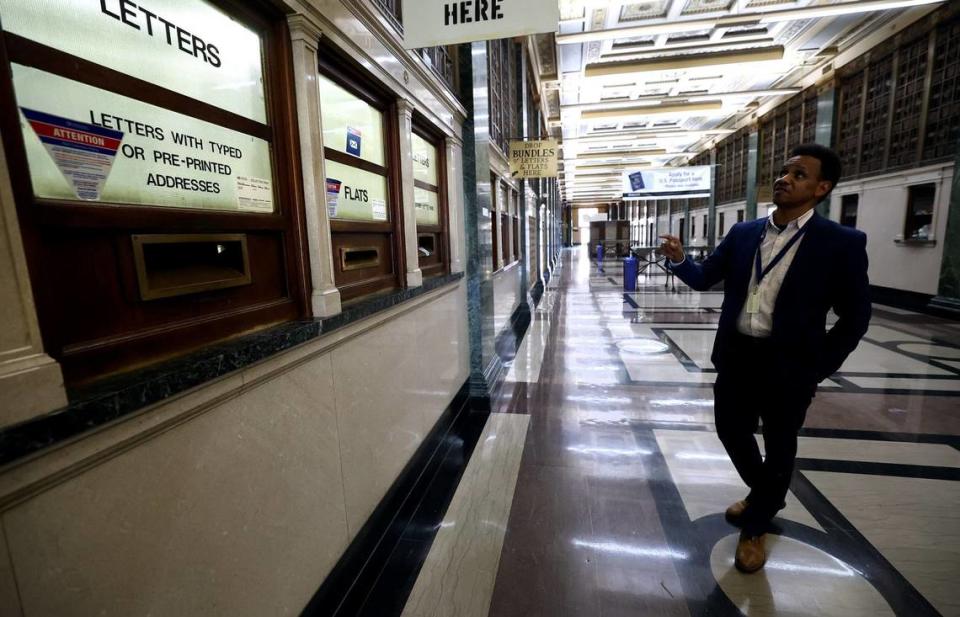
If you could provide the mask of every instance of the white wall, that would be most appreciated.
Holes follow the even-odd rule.
[[[716,242],[718,243],[729,231],[737,221],[737,210],[745,210],[746,206],[744,201],[741,201],[717,206],[716,232]],[[724,227],[721,234],[720,221],[720,213],[724,213]]]
[[[867,233],[870,284],[896,289],[933,295],[937,294],[953,174],[953,164],[943,164],[848,182],[840,183],[831,196],[830,218],[839,222],[842,195],[859,193],[857,228]],[[930,245],[913,245],[895,242],[895,238],[902,235],[906,214],[908,185],[935,182],[937,189],[933,225],[935,243]]]
[[[690,235],[688,245],[691,246],[705,246],[708,244],[706,236],[707,230],[703,223],[703,217],[708,214],[708,208],[691,209],[690,218],[695,221],[695,235]]]
[[[77,615],[176,615],[180,617],[298,615],[466,379],[469,367],[465,282],[436,291],[198,389],[31,460],[0,476],[0,515],[8,543],[0,555],[0,614],[38,617]]]

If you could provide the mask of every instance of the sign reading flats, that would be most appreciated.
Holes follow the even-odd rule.
[[[559,21],[559,3],[555,0],[403,0],[404,30],[404,48],[413,49],[541,33],[555,32]]]
[[[687,167],[665,168],[645,170],[628,170],[624,172],[623,181],[623,198],[650,199],[670,197],[683,198],[706,197],[710,196],[711,182],[711,166],[688,166]]]

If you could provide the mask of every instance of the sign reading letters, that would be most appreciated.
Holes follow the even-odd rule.
[[[624,172],[623,181],[623,198],[657,198],[672,197],[685,198],[709,196],[711,187],[711,166],[689,166],[687,167],[666,168],[643,170],[628,170]]]
[[[3,18],[3,30],[194,98],[262,123],[266,123],[261,41],[259,34],[204,0],[0,0],[0,12]]]
[[[559,3],[555,0],[403,0],[403,16],[416,16],[403,22],[404,48],[413,49],[541,33],[556,32],[559,19]]]
[[[510,154],[509,159],[511,177],[528,178],[537,178],[556,177],[558,165],[558,146],[556,140],[541,140],[539,141],[511,141],[509,146]]]

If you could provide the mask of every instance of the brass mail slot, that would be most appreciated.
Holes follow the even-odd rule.
[[[246,234],[136,234],[131,237],[141,300],[152,300],[250,284],[251,280]]]
[[[380,264],[380,252],[378,247],[341,247],[340,251],[341,271],[347,271],[373,267]]]

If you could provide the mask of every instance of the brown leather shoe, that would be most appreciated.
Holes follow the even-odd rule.
[[[740,527],[742,523],[742,518],[748,504],[747,500],[741,500],[734,503],[727,508],[725,512],[725,518],[727,522],[736,527]]]
[[[748,501],[744,499],[736,502],[727,508],[725,512],[725,518],[727,522],[736,527],[742,527],[744,513],[748,505]],[[786,507],[785,502],[779,507],[780,511]]]
[[[742,532],[737,545],[735,560],[735,567],[740,571],[747,574],[755,572],[761,569],[764,565],[766,560],[765,541],[766,534],[751,537]]]

